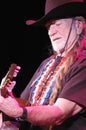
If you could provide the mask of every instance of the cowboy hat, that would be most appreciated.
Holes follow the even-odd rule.
[[[45,22],[47,22],[52,19],[56,19],[67,18],[71,17],[80,16],[86,17],[86,2],[85,2],[82,0],[46,0],[45,9],[45,15],[43,17],[36,21],[34,20],[27,20],[26,23],[28,25],[43,26],[47,23]]]

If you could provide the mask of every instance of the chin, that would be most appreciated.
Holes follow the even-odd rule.
[[[59,52],[64,49],[62,48],[53,48],[54,51]]]
[[[62,54],[64,52],[64,48],[60,48],[59,50],[58,48],[56,49],[57,48],[53,49],[55,53],[56,51],[58,54]]]

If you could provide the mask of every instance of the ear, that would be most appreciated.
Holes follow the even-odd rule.
[[[76,18],[75,22],[76,30],[78,35],[82,33],[84,26],[84,21],[82,20],[77,20]]]

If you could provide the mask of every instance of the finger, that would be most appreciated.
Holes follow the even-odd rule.
[[[16,77],[19,72],[19,70],[22,68],[19,66],[17,66],[14,72],[13,76]]]
[[[8,83],[7,89],[10,93],[11,92],[16,84],[16,81],[12,81],[12,83],[11,81],[9,85]]]
[[[4,100],[3,95],[2,97],[0,93],[0,105],[3,104]]]

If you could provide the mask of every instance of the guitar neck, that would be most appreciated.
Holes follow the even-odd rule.
[[[10,68],[9,69],[4,78],[4,80],[1,86],[0,87],[1,91],[1,95],[4,97],[7,97],[9,94],[8,87],[7,89],[7,84],[10,83],[10,80],[11,82],[14,76],[14,73],[17,68],[17,65],[15,64],[11,64]]]

